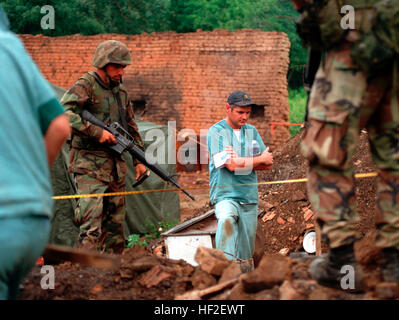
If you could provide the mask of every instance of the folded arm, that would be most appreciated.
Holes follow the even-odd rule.
[[[233,171],[240,170],[245,171],[253,169],[254,170],[260,170],[269,169],[273,163],[273,158],[272,153],[270,153],[268,147],[261,155],[254,157],[240,157],[236,154],[231,146],[227,146],[225,151],[230,154],[230,159],[226,162],[225,166],[229,171]]]

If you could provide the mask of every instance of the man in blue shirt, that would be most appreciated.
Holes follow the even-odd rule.
[[[0,74],[0,157],[0,300],[17,298],[20,283],[34,265],[36,261],[43,251],[47,243],[50,232],[50,222],[53,206],[49,167],[52,164],[70,133],[69,121],[49,84],[43,77],[20,41],[16,35],[8,30],[8,19],[0,5],[0,59],[1,63]]]
[[[218,225],[216,233],[216,248],[222,250],[228,259],[232,260],[245,261],[244,265],[251,266],[246,271],[253,269],[253,255],[257,225],[258,205],[258,191],[256,170],[269,169],[274,161],[272,155],[264,144],[258,132],[254,126],[247,124],[253,103],[247,93],[237,89],[229,95],[226,106],[227,117],[213,125],[208,131],[207,139],[209,156],[209,171],[210,197],[211,203],[215,205],[215,214],[218,220]]]

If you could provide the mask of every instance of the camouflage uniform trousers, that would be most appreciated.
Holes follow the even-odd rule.
[[[399,109],[392,93],[393,81],[393,68],[387,72],[369,78],[355,66],[350,55],[350,45],[344,42],[341,47],[328,52],[316,75],[309,102],[308,125],[301,145],[302,153],[309,161],[308,181],[307,185],[309,198],[321,227],[322,234],[327,236],[330,248],[334,248],[355,242],[361,236],[355,226],[356,222],[360,220],[356,207],[354,181],[354,169],[349,162],[358,145],[360,132],[363,128],[367,129],[373,160],[378,170],[377,187],[377,228],[376,245],[380,247],[395,247],[399,249]],[[399,93],[395,90],[399,98]]]
[[[124,230],[123,225],[125,220],[126,210],[126,204],[125,197],[123,196],[89,197],[80,198],[75,213],[75,221],[80,227],[80,232],[78,242],[78,247],[82,248],[93,249],[104,252],[115,253],[121,253],[125,247]],[[113,172],[111,176],[111,182],[105,182],[89,176],[85,174],[75,174],[75,184],[79,194],[99,194],[111,192],[125,192],[125,179],[120,178]]]

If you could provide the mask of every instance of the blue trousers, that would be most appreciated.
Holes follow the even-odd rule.
[[[231,200],[223,200],[215,204],[215,213],[218,223],[215,240],[216,244],[216,248],[222,250],[229,260],[240,259],[249,259],[253,257],[257,225],[258,205],[256,204],[245,204]]]
[[[0,300],[8,300],[16,299],[18,294],[20,284],[35,264],[40,255],[42,254],[48,241],[51,227],[50,218],[43,216],[33,216],[28,216],[13,218],[0,218]]]

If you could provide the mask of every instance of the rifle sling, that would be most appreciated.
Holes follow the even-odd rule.
[[[128,125],[126,121],[125,112],[123,112],[123,109],[119,91],[114,93],[115,96],[118,104],[119,114],[119,115],[121,119],[122,125],[125,130],[128,131]]]

